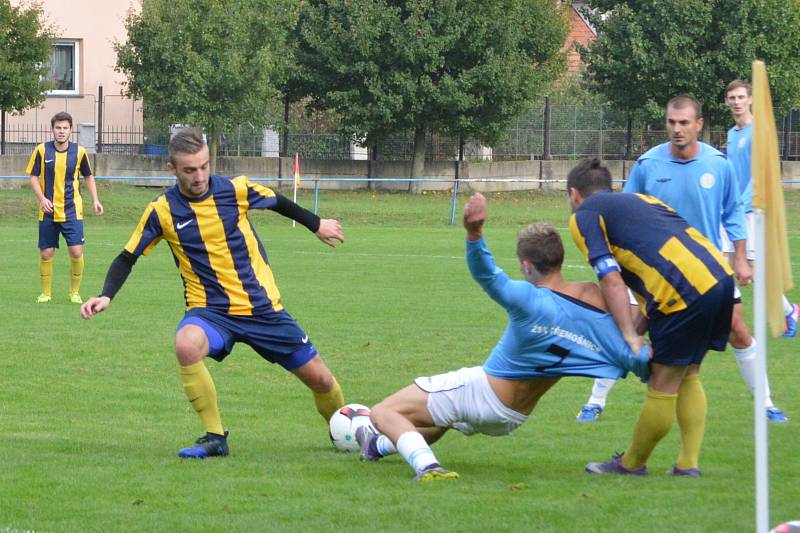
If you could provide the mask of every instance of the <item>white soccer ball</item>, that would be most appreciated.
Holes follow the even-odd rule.
[[[329,421],[330,438],[333,444],[339,451],[346,452],[355,451],[359,450],[359,446],[356,440],[355,433],[356,429],[361,426],[370,424],[370,409],[364,405],[352,403],[344,406],[337,410],[332,416]]]
[[[786,522],[777,526],[770,531],[770,533],[796,533],[800,532],[800,520],[796,521]]]

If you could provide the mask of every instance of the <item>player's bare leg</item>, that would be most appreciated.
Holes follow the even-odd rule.
[[[302,366],[292,371],[313,393],[316,406],[319,413],[327,422],[336,410],[345,405],[343,394],[340,386],[333,375],[320,356],[318,354]]]
[[[206,434],[198,439],[194,446],[181,449],[178,455],[183,458],[202,458],[228,455],[227,434],[224,430],[221,421],[214,382],[203,360],[209,352],[209,341],[203,329],[197,325],[187,324],[177,331],[175,342],[176,356],[180,366],[180,376],[185,394],[202,421]]]

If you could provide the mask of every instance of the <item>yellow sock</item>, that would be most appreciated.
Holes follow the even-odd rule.
[[[650,455],[658,442],[669,433],[676,416],[676,408],[677,394],[663,393],[648,387],[647,396],[635,428],[631,445],[622,458],[623,466],[629,469],[637,469],[645,465]]]
[[[71,279],[69,292],[71,294],[75,294],[79,293],[84,267],[84,260],[83,256],[76,258],[70,256],[70,263]]]
[[[52,257],[46,261],[40,257],[39,262],[40,280],[42,293],[49,297],[52,295],[52,285],[53,263]]]
[[[220,416],[214,382],[203,361],[194,364],[180,367],[180,375],[185,394],[200,417],[206,432],[220,435],[224,434]]]
[[[342,390],[335,377],[332,377],[333,383],[330,391],[323,393],[314,392],[314,400],[318,411],[327,422],[336,410],[345,405]]]
[[[681,448],[676,465],[681,469],[698,468],[700,451],[703,441],[707,411],[707,399],[699,375],[693,374],[685,377],[678,391],[678,397],[676,407],[677,420],[681,431]]]

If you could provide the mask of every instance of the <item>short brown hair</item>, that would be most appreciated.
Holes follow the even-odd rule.
[[[587,198],[596,192],[612,192],[612,178],[609,170],[602,163],[598,158],[584,160],[577,165],[568,173],[567,180],[567,190],[573,188],[577,190],[584,199]]]
[[[171,137],[168,146],[169,161],[174,165],[176,163],[175,156],[178,154],[195,154],[199,152],[205,144],[202,133],[196,128],[189,127],[180,130]]]
[[[672,108],[677,109],[683,109],[687,107],[692,107],[695,112],[695,116],[697,119],[702,118],[702,105],[697,99],[689,95],[682,94],[684,95],[679,95],[669,100],[666,106],[666,109]]]
[[[724,95],[727,97],[728,93],[736,89],[741,88],[745,88],[748,96],[752,96],[752,87],[750,83],[746,81],[739,79],[735,79],[729,83],[726,87]]]
[[[68,113],[63,111],[54,115],[51,119],[51,128],[54,127],[55,123],[62,121],[67,121],[72,129],[73,124],[73,120],[72,116]]]
[[[517,255],[520,260],[529,260],[540,274],[545,275],[560,269],[564,259],[564,248],[560,235],[552,225],[547,223],[532,223],[518,233],[517,250]]]

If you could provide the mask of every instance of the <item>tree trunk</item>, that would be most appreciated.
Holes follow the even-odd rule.
[[[211,173],[215,173],[216,170],[217,154],[219,143],[220,130],[215,127],[210,127],[208,131],[207,138],[209,149],[209,165]]]
[[[283,142],[280,143],[279,152],[279,157],[287,157],[289,152],[288,151],[289,118],[290,103],[288,95],[284,97],[283,133],[282,131]]]
[[[702,141],[710,145],[711,143],[711,130],[712,124],[710,118],[704,118],[704,127],[702,133]]]
[[[412,180],[421,179],[424,177],[426,144],[426,133],[425,128],[420,126],[415,129],[414,140],[414,151],[410,176]],[[422,183],[414,181],[409,181],[409,192],[415,194],[420,194],[422,190]]]

